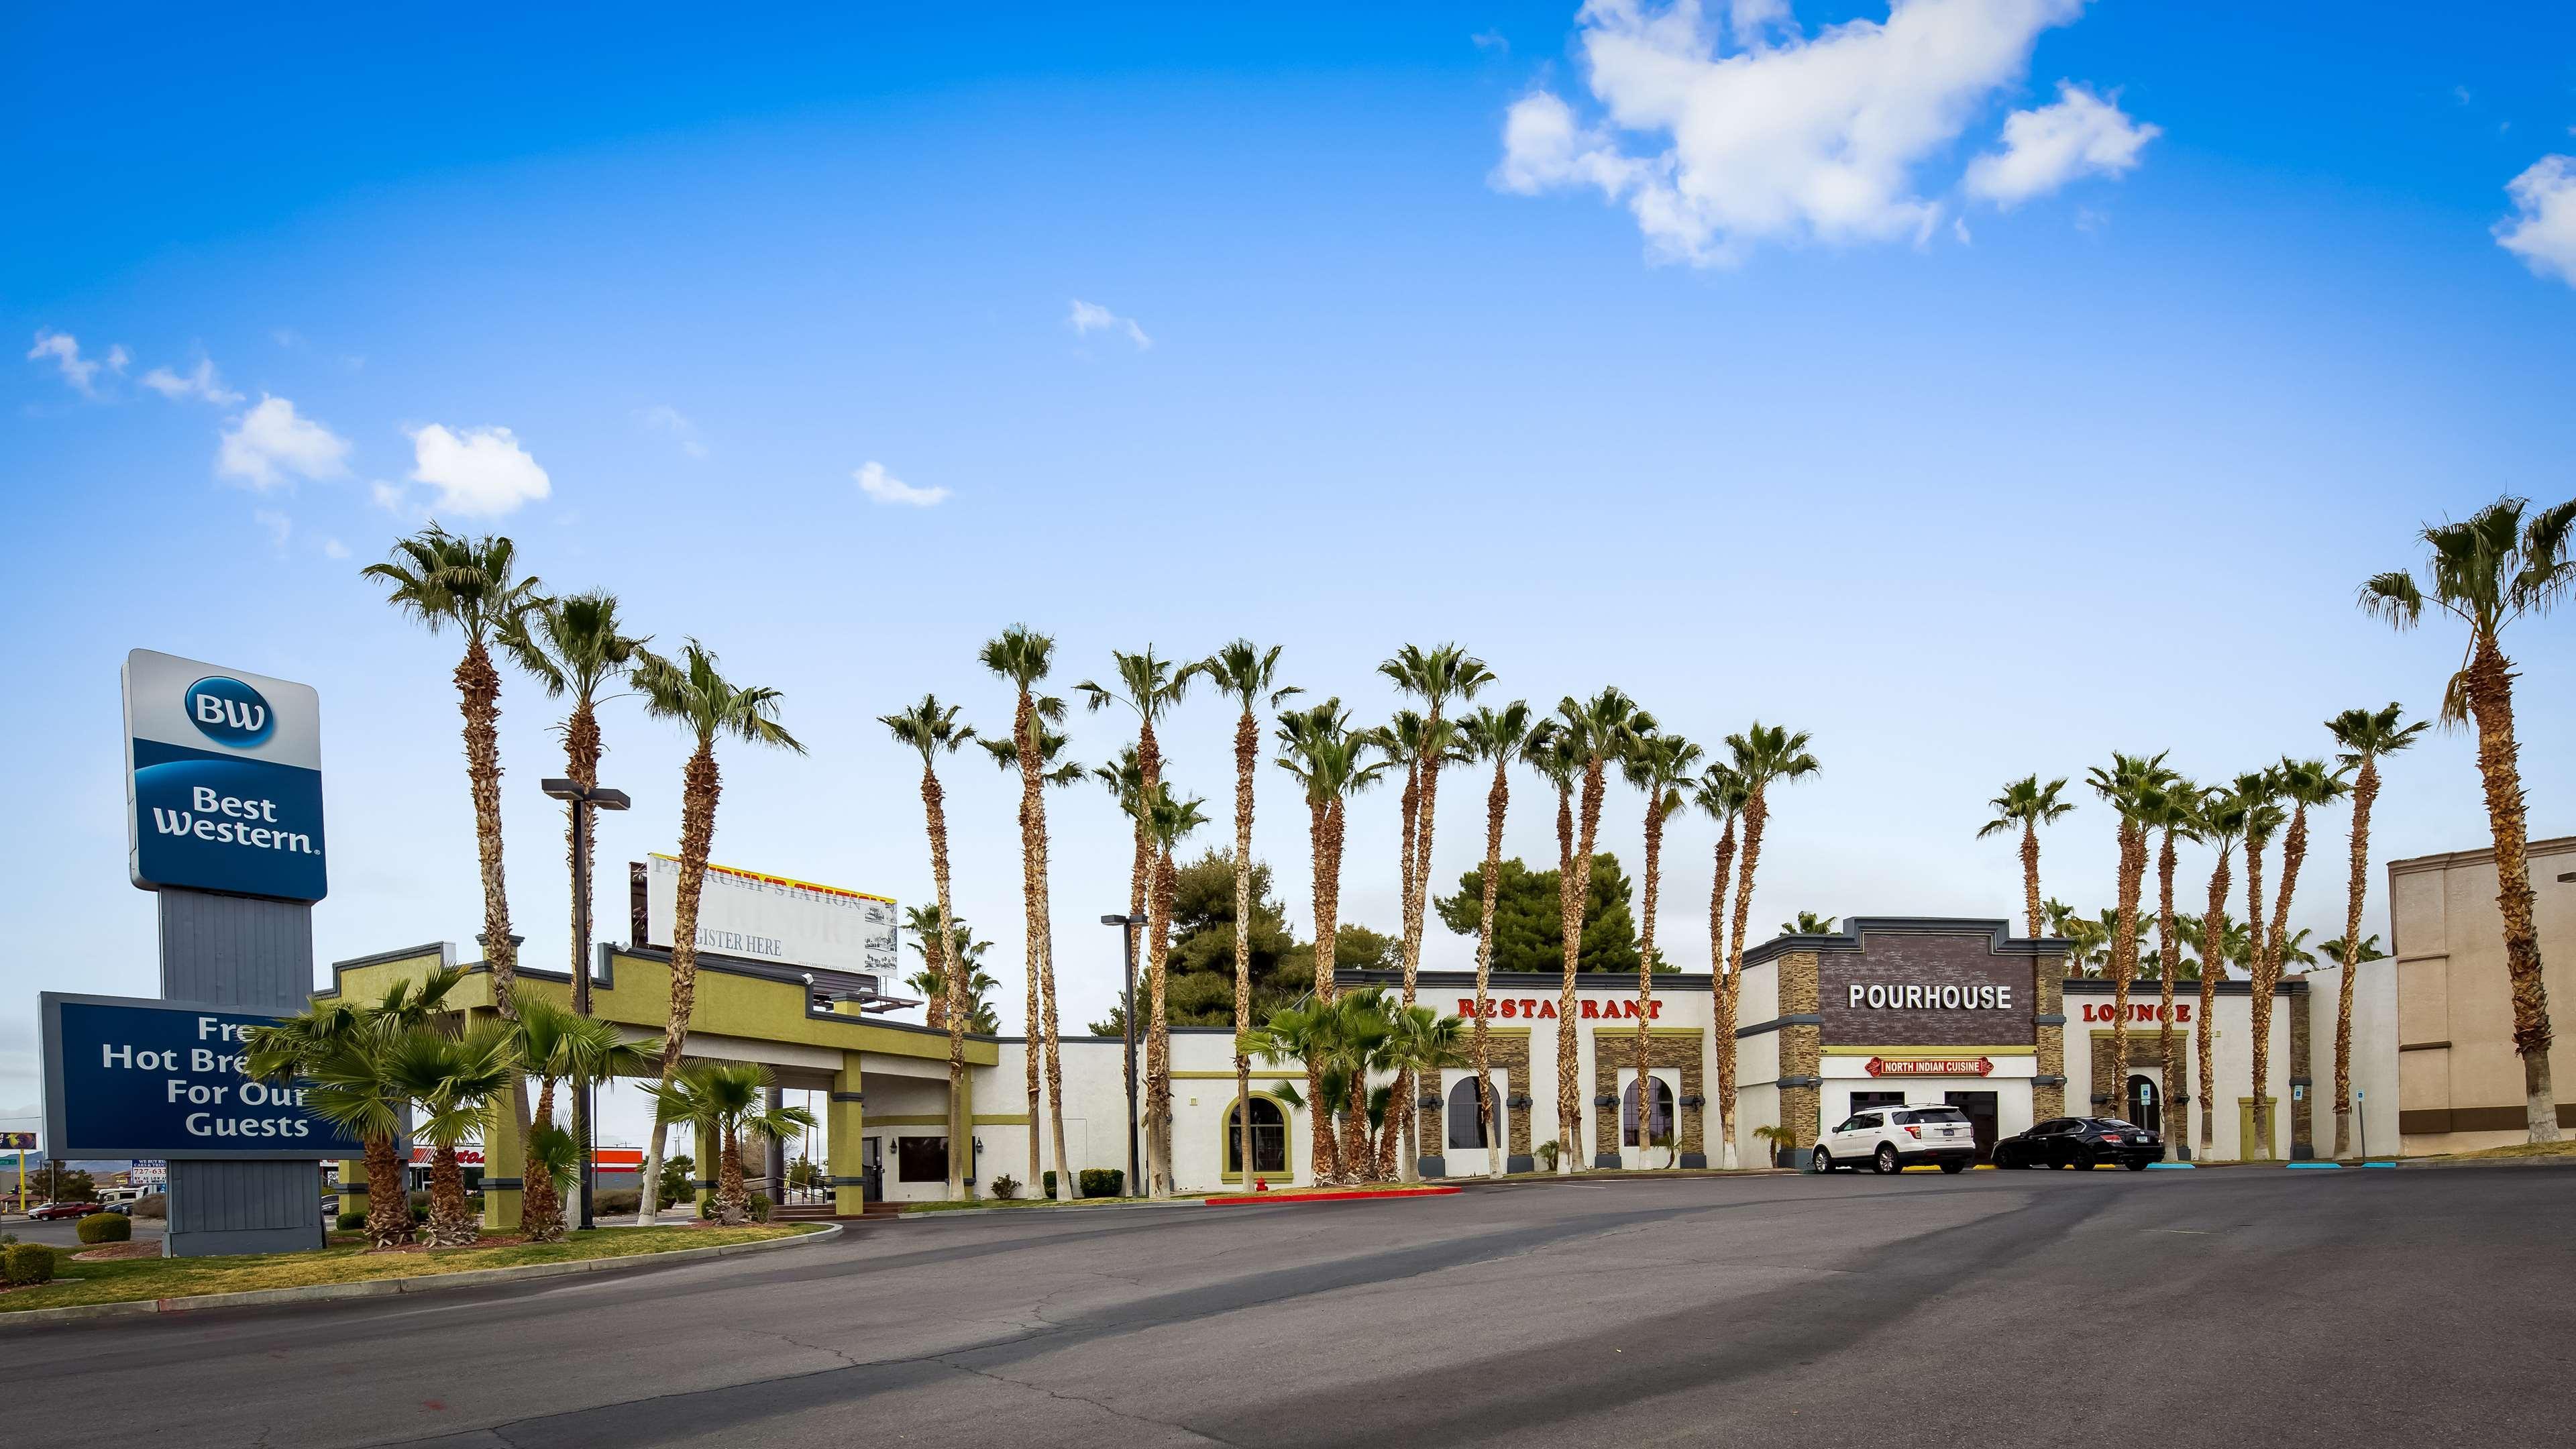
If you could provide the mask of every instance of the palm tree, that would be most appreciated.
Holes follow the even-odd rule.
[[[1737,992],[1754,883],[1769,812],[1768,791],[1774,783],[1794,783],[1813,777],[1821,768],[1809,749],[1810,733],[1762,726],[1757,719],[1745,733],[1726,737],[1733,772],[1741,779],[1745,794],[1743,851],[1738,868],[1726,978],[1718,993],[1718,1022],[1714,1033],[1720,1078],[1720,1119],[1730,1160],[1733,1155],[1732,1126],[1735,1108]]]
[[[1150,801],[1161,779],[1162,760],[1155,724],[1186,696],[1194,675],[1186,666],[1176,671],[1171,661],[1158,658],[1150,646],[1139,654],[1112,651],[1116,689],[1085,679],[1074,688],[1085,696],[1088,710],[1094,712],[1115,704],[1133,711],[1138,719],[1138,738],[1131,756],[1135,781],[1133,801]],[[1130,921],[1141,922],[1145,915],[1153,857],[1148,812],[1140,805],[1128,811],[1134,822],[1134,850],[1131,867]],[[1124,786],[1105,768],[1096,772],[1116,791]],[[1121,765],[1128,763],[1127,752],[1122,752]]]
[[[716,656],[692,637],[675,660],[641,650],[631,678],[649,716],[676,721],[690,732],[695,747],[684,765],[679,865],[670,960],[669,1000],[660,1066],[660,1082],[667,1087],[680,1064],[694,1008],[698,917],[722,783],[714,748],[720,736],[803,753],[803,747],[776,718],[782,695],[774,688],[736,685],[722,677]],[[657,1130],[649,1148],[639,1195],[639,1226],[655,1221],[664,1136]]]
[[[1723,826],[1714,851],[1709,925],[1714,998],[1725,1001],[1732,992],[1726,926],[1726,898],[1732,864],[1737,850],[1737,823],[1750,796],[1745,780],[1727,763],[1713,763],[1704,771],[1694,789],[1693,800],[1699,810]],[[1722,1099],[1717,1161],[1721,1168],[1732,1169],[1738,1164],[1731,1119],[1726,1116],[1726,1104]]]
[[[910,710],[878,718],[898,742],[919,752],[923,766],[920,791],[924,807],[940,926],[937,938],[944,944],[952,939],[953,921],[944,793],[935,773],[938,754],[952,753],[974,738],[973,728],[958,723],[958,706],[943,706],[928,693]],[[968,1025],[965,963],[953,952],[947,952],[943,1016],[949,1044],[948,1156],[947,1199],[962,1201],[971,1164],[971,1131],[966,1112],[967,1086],[964,1041]]]
[[[1556,1032],[1561,1153],[1560,1171],[1568,1174],[1581,1168],[1582,1121],[1575,984],[1583,919],[1610,761],[1625,759],[1640,738],[1657,730],[1657,722],[1616,686],[1604,688],[1586,702],[1567,696],[1559,701],[1557,723],[1564,744],[1580,762],[1581,792],[1573,860],[1560,876],[1560,941],[1562,957],[1558,1026]]]
[[[813,1113],[802,1107],[768,1105],[768,1092],[776,1080],[770,1068],[761,1063],[700,1061],[690,1063],[677,1078],[651,1089],[656,1101],[656,1137],[673,1124],[687,1123],[713,1137],[719,1143],[719,1165],[711,1208],[718,1223],[731,1227],[749,1221],[752,1209],[744,1175],[744,1140],[789,1142],[817,1125]]]
[[[2176,911],[2176,838],[2201,839],[2200,788],[2175,775],[2150,794],[2141,818],[2142,829],[2162,832],[2157,854],[2158,910],[2159,1053],[2162,1066],[2159,1102],[2169,1104],[2188,1092],[2174,1043],[2174,994],[2180,967],[2179,918]],[[2178,1160],[2181,1144],[2179,1135],[2168,1128],[2160,1133],[2166,1160]]]
[[[568,779],[585,791],[596,788],[604,745],[596,714],[602,688],[625,677],[650,638],[623,635],[616,597],[602,590],[550,599],[522,614],[499,637],[512,658],[544,687],[550,698],[570,697],[571,709],[559,730],[565,746]],[[580,802],[566,802],[568,864],[576,893],[589,877],[596,845],[580,830]],[[590,970],[591,943],[585,902],[572,902],[569,967],[576,979]],[[574,1096],[572,1133],[577,1142],[588,1142],[585,1098]],[[544,1190],[533,1186],[540,1174],[525,1174],[532,1186],[523,1197],[522,1216],[544,1200]]]
[[[982,962],[992,943],[974,939],[971,923],[961,917],[952,922],[951,939],[944,948],[935,940],[936,909],[906,911],[915,931],[911,949],[925,962],[922,970],[903,979],[903,984],[926,997],[931,1027],[942,1028],[946,1023],[945,998],[951,962],[957,963],[965,979],[965,1030],[970,1034],[995,1035],[999,1030],[998,1017],[988,998],[1000,983],[985,970]]]
[[[554,1131],[553,1102],[558,1081],[571,1085],[576,1115],[586,1085],[618,1076],[643,1074],[657,1063],[653,1055],[627,1040],[612,1022],[580,1016],[541,997],[521,992],[512,1032],[514,1057],[540,1084],[532,1119],[532,1135]],[[531,1242],[554,1241],[563,1235],[563,1200],[555,1194],[555,1174],[530,1172],[523,1192],[522,1227]],[[578,1135],[568,1134],[575,1147],[574,1173],[578,1174]]]
[[[1403,805],[1406,857],[1401,878],[1407,891],[1402,904],[1402,1003],[1412,1006],[1427,912],[1439,775],[1443,763],[1466,760],[1455,748],[1455,729],[1448,713],[1451,702],[1468,703],[1495,678],[1484,662],[1453,642],[1427,650],[1408,643],[1379,665],[1379,673],[1407,694],[1423,700],[1425,749],[1418,757],[1418,770],[1409,771]],[[1413,1176],[1419,1113],[1413,1105],[1412,1075],[1400,1072],[1395,1091],[1407,1143],[1403,1153],[1405,1179]]]
[[[1577,960],[1564,946],[1565,921],[1572,917],[1579,947],[1580,917],[1589,896],[1570,894],[1570,884],[1576,877],[1576,798],[1584,774],[1588,748],[1580,732],[1561,719],[1551,718],[1534,730],[1528,753],[1533,768],[1555,789],[1557,800],[1555,824],[1559,855],[1560,944],[1562,1017],[1559,1029],[1557,1128],[1558,1154],[1549,1162],[1549,1171],[1570,1172],[1579,1166],[1579,1137],[1569,1138],[1568,1132],[1579,1132],[1579,1125],[1568,1113],[1571,1072],[1562,1049],[1571,1028],[1562,1024],[1572,1016],[1572,980]]]
[[[1167,1200],[1171,1194],[1173,1169],[1170,1044],[1166,986],[1172,915],[1177,889],[1176,851],[1180,841],[1206,823],[1202,798],[1175,799],[1166,783],[1158,786],[1148,806],[1148,825],[1156,853],[1151,904],[1148,968],[1149,1006],[1147,1045],[1147,1096],[1150,1197]]]
[[[1019,818],[1022,840],[1028,1000],[1027,1090],[1031,1110],[1029,1183],[1043,1182],[1039,1137],[1041,1072],[1054,1138],[1058,1201],[1071,1201],[1078,1194],[1065,1141],[1052,953],[1051,906],[1044,790],[1047,785],[1069,783],[1081,775],[1080,765],[1056,760],[1066,740],[1046,727],[1064,716],[1062,700],[1035,692],[1051,672],[1054,639],[1017,623],[984,645],[979,657],[989,670],[1013,684],[1017,698],[1009,743],[985,741],[1000,766],[1018,771],[1022,785]]]
[[[2355,965],[2359,962],[2345,962],[2340,947],[2359,938],[2367,891],[2370,816],[2381,786],[2379,759],[2411,747],[2429,726],[2425,721],[2402,723],[2402,706],[2394,700],[2381,710],[2350,709],[2325,722],[2340,748],[2339,763],[2354,771],[2345,933],[2327,945],[2338,964]],[[2340,975],[2335,1044],[2334,1112],[2336,1127],[2335,1154],[2338,1159],[2351,1155],[2350,1051],[2356,972],[2347,968]],[[2373,959],[2366,942],[2360,960]]]
[[[1396,1084],[1389,1092],[1390,1101],[1402,1110],[1397,1114],[1408,1121],[1417,1113],[1406,1104],[1406,1083],[1426,1081],[1436,1084],[1443,1069],[1467,1060],[1464,1048],[1467,1026],[1461,1018],[1418,1005],[1397,1005],[1389,1021],[1394,1029],[1378,1060],[1395,1073]],[[1395,1122],[1390,1120],[1379,1127],[1381,1143],[1393,1140]],[[1405,1180],[1413,1180],[1409,1150]]]
[[[1639,944],[1638,1025],[1635,1036],[1634,1065],[1642,1102],[1649,1091],[1649,1044],[1662,845],[1667,820],[1687,803],[1682,787],[1693,779],[1704,753],[1702,748],[1675,734],[1653,733],[1638,737],[1620,763],[1624,779],[1646,795],[1644,822],[1644,860]]]
[[[1527,702],[1517,700],[1499,710],[1486,705],[1460,723],[1461,746],[1473,760],[1492,762],[1495,774],[1487,798],[1487,826],[1476,971],[1476,1012],[1471,1024],[1470,1059],[1477,1076],[1479,1110],[1484,1121],[1489,1175],[1500,1177],[1505,1164],[1489,1055],[1488,997],[1503,834],[1509,798],[1508,770],[1514,762],[1525,762],[1534,737],[1533,713]]]
[[[2256,1144],[2260,1158],[2269,1159],[2273,1154],[2272,1114],[2265,1090],[2270,1052],[2269,1030],[2274,1008],[2273,993],[2282,975],[2287,935],[2287,915],[2307,848],[2309,809],[2339,800],[2349,789],[2340,771],[2319,760],[2282,759],[2274,774],[2281,794],[2292,806],[2281,862],[2281,872],[2268,931],[2257,933],[2261,944],[2255,956],[2251,1021]]]
[[[306,1083],[304,1103],[317,1116],[360,1140],[367,1179],[367,1231],[373,1248],[392,1248],[414,1237],[403,1163],[397,1144],[406,1131],[410,1097],[388,1071],[389,1048],[403,1035],[447,1021],[446,998],[466,976],[462,968],[448,968],[419,979],[397,979],[376,1002],[361,1005],[343,1000],[309,1002],[306,1010],[253,1030],[246,1042],[246,1074],[255,1080],[282,1085],[300,1078]]]
[[[1280,1093],[1293,1104],[1309,1107],[1316,1181],[1337,1184],[1365,1176],[1365,1165],[1349,1155],[1351,1141],[1365,1141],[1373,1096],[1381,1104],[1392,1095],[1383,1087],[1373,1094],[1366,1085],[1368,1071],[1383,1060],[1396,1033],[1395,1012],[1382,988],[1364,988],[1326,1000],[1310,995],[1276,1012],[1251,1036],[1247,1047],[1263,1060],[1278,1063],[1301,1060],[1308,1070],[1308,1087],[1301,1096],[1293,1086],[1283,1086]],[[1336,1131],[1336,1119],[1357,1125]]]
[[[1280,645],[1264,649],[1240,637],[1190,668],[1238,704],[1234,746],[1236,771],[1234,867],[1235,905],[1233,937],[1235,971],[1234,1006],[1237,1135],[1239,1158],[1248,1174],[1255,1159],[1251,1142],[1248,1035],[1252,1030],[1251,1010],[1252,832],[1260,739],[1257,712],[1264,707],[1274,711],[1302,690],[1276,682]]]
[[[1421,923],[1416,904],[1427,881],[1428,856],[1420,847],[1420,834],[1428,822],[1421,805],[1424,780],[1436,775],[1440,763],[1466,758],[1458,746],[1455,721],[1436,720],[1413,710],[1398,710],[1388,723],[1369,732],[1392,767],[1403,766],[1406,782],[1401,799],[1399,885],[1405,923],[1397,939],[1399,969],[1403,969],[1403,1005],[1412,1004],[1416,971],[1403,968],[1406,961],[1418,962]],[[1411,1145],[1418,1111],[1409,1107],[1389,1114],[1407,1142],[1402,1152],[1408,1180],[1415,1155]],[[1399,1155],[1396,1136],[1388,1134],[1380,1148],[1375,1175],[1385,1177],[1394,1173]],[[1391,1089],[1391,1100],[1402,1106],[1412,1101],[1412,1083],[1400,1074]]]
[[[2213,1153],[2216,1102],[2212,1013],[2217,981],[2226,976],[2226,900],[2229,888],[2230,860],[2235,841],[2245,834],[2252,813],[2248,800],[2231,787],[2206,787],[2192,806],[2199,838],[2214,849],[2215,859],[2208,885],[2206,911],[2198,918],[2177,918],[2177,928],[2184,942],[2198,950],[2200,965],[2195,1037],[2197,1098],[2201,1107],[2198,1126],[2198,1155],[2205,1160]]]
[[[2463,664],[2446,685],[2439,719],[2448,727],[2474,721],[2479,739],[2478,761],[2490,823],[2514,1016],[2514,1040],[2524,1066],[2528,1139],[2534,1143],[2560,1140],[2549,1056],[2552,1038],[2527,855],[2527,831],[2512,699],[2512,664],[2500,647],[2501,630],[2527,613],[2546,613],[2576,581],[2576,562],[2569,558],[2569,535],[2576,522],[2576,499],[2545,509],[2523,521],[2529,501],[2505,496],[2462,522],[2426,526],[2420,534],[2431,555],[2424,583],[2402,569],[2368,579],[2359,590],[2362,609],[2402,630],[2419,623],[2428,599],[2469,626],[2470,638]]]
[[[1336,696],[1308,708],[1283,712],[1275,736],[1281,748],[1277,764],[1300,782],[1310,813],[1310,848],[1312,854],[1315,1002],[1328,1007],[1337,998],[1332,965],[1338,928],[1339,887],[1348,797],[1378,784],[1388,768],[1387,762],[1369,758],[1377,747],[1365,732],[1351,730],[1348,714]],[[1332,1135],[1331,1117],[1321,1106],[1323,1059],[1308,1056],[1308,1097],[1317,1101],[1312,1148],[1313,1171],[1318,1180],[1338,1180],[1345,1175],[1345,1157],[1355,1165],[1366,1144],[1355,1135],[1348,1152],[1324,1140]]]
[[[2035,774],[2006,784],[2002,792],[1988,803],[1997,815],[1976,832],[1980,839],[2018,829],[2021,835],[2020,853],[2023,872],[2028,929],[2035,939],[2042,931],[2042,900],[2039,881],[2039,846],[2037,830],[2040,825],[2053,823],[2074,809],[2073,803],[2061,800],[2060,793],[2069,781],[2061,777],[2042,787]]]
[[[1802,910],[1797,912],[1794,920],[1781,922],[1779,929],[1781,935],[1831,934],[1835,932],[1838,920],[1836,916]]]
[[[2269,768],[2237,775],[2231,791],[2244,804],[2244,844],[2248,914],[2248,977],[2251,988],[2259,994],[2264,973],[2265,949],[2263,871],[2264,851],[2286,823],[2287,815],[2278,803],[2282,787],[2276,770]],[[2257,1122],[2268,1119],[2269,1107],[2258,1076],[2255,1089]],[[2240,1158],[2244,1157],[2251,1144],[2239,1143]],[[2268,1140],[2267,1132],[2258,1140]]]
[[[2376,932],[2363,939],[2357,952],[2350,949],[2344,937],[2332,938],[2320,944],[2317,951],[2340,967],[2386,959],[2387,953],[2379,946],[2380,938]]]
[[[2108,965],[2114,992],[2111,1060],[2113,1085],[2125,1080],[2129,987],[2135,976],[2138,952],[2138,917],[2146,865],[2149,824],[2164,788],[2178,778],[2161,764],[2166,755],[2132,756],[2115,753],[2109,767],[2095,767],[2088,772],[2088,785],[2116,811],[2118,844],[2117,903]]]
[[[432,1247],[466,1246],[478,1240],[479,1232],[468,1205],[457,1148],[463,1142],[485,1135],[494,1103],[519,1077],[510,1023],[487,1020],[458,1037],[426,1026],[405,1031],[386,1048],[385,1072],[392,1085],[422,1110],[412,1135],[432,1145],[429,1240]]]

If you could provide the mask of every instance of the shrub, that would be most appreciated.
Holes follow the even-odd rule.
[[[1538,1144],[1534,1153],[1540,1160],[1544,1170],[1551,1173],[1555,1171],[1562,1151],[1559,1141],[1551,1140]]]
[[[1078,1180],[1081,1197],[1117,1198],[1123,1195],[1124,1175],[1121,1169],[1088,1168],[1081,1170]]]
[[[754,1221],[764,1223],[770,1220],[774,1206],[770,1197],[764,1192],[753,1192],[750,1196],[751,1217]]]
[[[1022,1186],[1018,1180],[1006,1174],[994,1176],[989,1185],[992,1196],[998,1200],[1008,1201],[1016,1198]]]
[[[11,1287],[39,1284],[52,1280],[56,1269],[55,1251],[44,1244],[16,1243],[0,1249],[0,1281]]]
[[[156,1193],[137,1200],[132,1210],[131,1217],[142,1220],[165,1220],[167,1215],[167,1198],[165,1194]]]
[[[344,1211],[336,1214],[335,1225],[339,1231],[354,1231],[363,1230],[367,1223],[367,1212],[361,1211]]]
[[[594,1192],[594,1217],[631,1216],[640,1210],[640,1190],[635,1188],[604,1192]]]
[[[85,1216],[77,1221],[76,1234],[80,1242],[86,1245],[125,1242],[132,1239],[132,1222],[121,1214],[102,1212]]]

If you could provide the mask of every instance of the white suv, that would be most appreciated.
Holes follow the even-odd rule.
[[[1867,1108],[1854,1113],[1836,1127],[1822,1135],[1811,1151],[1808,1170],[1824,1174],[1844,1165],[1857,1168],[1866,1162],[1879,1173],[1893,1174],[1910,1165],[1936,1164],[1946,1173],[1962,1172],[1975,1161],[1976,1149],[1971,1121],[1961,1109],[1945,1105],[1916,1104]]]

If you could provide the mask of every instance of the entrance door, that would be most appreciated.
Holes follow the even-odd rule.
[[[863,1202],[883,1201],[883,1174],[880,1138],[869,1137],[862,1140],[861,1169]]]
[[[1970,1119],[1976,1148],[1976,1161],[1991,1162],[1998,1135],[1998,1093],[1991,1091],[1947,1091],[1944,1102],[1959,1109]]]
[[[2239,1160],[2256,1160],[2253,1155],[2263,1147],[2257,1142],[2254,1098],[2239,1098],[2240,1118]],[[2270,1149],[2276,1153],[2284,1150],[2278,1099],[2267,1098],[2264,1104],[2271,1109],[2273,1132]]]
[[[2125,1093],[2125,1119],[2152,1132],[2161,1132],[2161,1099],[2158,1085],[2147,1076],[2133,1074],[2127,1079]]]

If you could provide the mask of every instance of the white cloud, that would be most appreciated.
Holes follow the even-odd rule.
[[[104,358],[85,358],[75,336],[41,329],[34,334],[34,344],[26,357],[33,362],[52,357],[66,383],[85,396],[95,396],[95,377],[102,368],[112,373],[122,373],[130,361],[130,353],[121,345],[112,345]]]
[[[333,560],[344,560],[350,557],[350,550],[336,537],[327,537],[321,541],[321,550],[326,557]]]
[[[292,521],[286,514],[272,510],[260,509],[253,512],[254,521],[269,532],[273,549],[278,557],[283,558],[286,553],[286,546],[292,531]]]
[[[200,358],[194,369],[184,377],[165,367],[156,367],[138,379],[141,385],[173,400],[193,396],[215,404],[228,405],[242,401],[242,395],[223,387],[210,358]]]
[[[290,482],[290,476],[316,481],[344,475],[351,444],[318,422],[298,415],[289,399],[264,395],[261,402],[233,419],[230,427],[221,433],[216,472],[219,477],[235,479],[262,493]]]
[[[853,476],[862,492],[877,503],[927,507],[936,505],[950,496],[950,490],[940,486],[924,488],[908,484],[892,476],[881,463],[871,460],[854,472]]]
[[[409,432],[415,446],[415,467],[410,479],[437,490],[432,512],[465,517],[498,517],[550,495],[550,477],[505,427],[455,429],[433,424]],[[403,491],[380,483],[374,491],[378,502],[399,508]]]
[[[1493,185],[1517,193],[1588,187],[1629,208],[1657,256],[1705,265],[1733,265],[1763,242],[1846,244],[1926,238],[1943,207],[1917,193],[1915,170],[1949,148],[1996,95],[2023,77],[2040,32],[2077,19],[2085,0],[1896,0],[1886,21],[1854,20],[1806,35],[1780,4],[1735,0],[1726,11],[1731,50],[1697,0],[1589,0],[1578,19],[1586,83],[1604,118],[1588,124],[1560,96],[1539,89],[1510,107]],[[1627,136],[1643,136],[1661,149],[1632,154]]]
[[[1074,298],[1067,320],[1068,325],[1080,336],[1096,331],[1123,332],[1137,348],[1146,349],[1154,344],[1135,320],[1117,315],[1108,308]]]
[[[2493,232],[2499,245],[2521,257],[2534,272],[2576,285],[2576,156],[2556,154],[2546,156],[2509,182],[2506,188],[2518,215],[2495,225]]]
[[[2158,126],[2136,123],[2118,109],[2117,105],[2072,82],[2060,82],[2060,99],[2052,105],[2011,113],[2002,128],[2003,151],[1981,154],[1970,163],[1964,180],[1968,192],[2008,208],[2061,187],[2087,173],[2116,177],[2136,167],[2144,146],[2162,132]]]
[[[1470,38],[1472,44],[1479,49],[1491,52],[1498,55],[1508,54],[1510,48],[1508,39],[1498,31],[1488,30],[1472,34]]]
[[[692,458],[705,458],[709,453],[694,422],[669,405],[658,405],[637,411],[636,419],[646,430],[670,436],[686,455]]]

